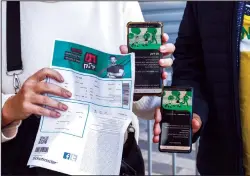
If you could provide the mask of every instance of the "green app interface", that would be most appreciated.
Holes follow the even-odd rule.
[[[161,77],[160,73],[159,59],[161,58],[161,54],[159,51],[162,42],[161,41],[161,27],[145,27],[141,26],[139,27],[134,26],[129,28],[128,34],[129,48],[130,52],[134,52],[135,54],[135,88],[140,89],[157,89],[161,88]]]
[[[158,50],[161,45],[161,28],[145,27],[146,28],[132,27],[134,28],[129,28],[129,44],[132,49],[147,50],[154,50],[152,49]]]
[[[162,100],[162,126],[161,141],[161,145],[169,146],[173,146],[172,147],[171,149],[178,149],[178,147],[174,148],[174,146],[189,146],[190,144],[190,138],[192,111],[192,104],[193,92],[188,90],[185,91],[181,90],[182,91],[176,90],[164,90]]]

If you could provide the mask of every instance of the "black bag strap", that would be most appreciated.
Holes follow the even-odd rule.
[[[13,85],[14,88],[16,92],[20,87],[20,82],[17,75],[21,74],[23,70],[23,66],[21,56],[21,39],[20,18],[20,1],[8,1],[7,4],[7,12],[6,17],[7,15],[6,24],[7,24],[6,31],[7,36],[6,40],[7,60],[7,70],[6,74],[9,76],[14,76]],[[15,73],[11,74],[9,73],[13,71],[19,71],[19,73]]]

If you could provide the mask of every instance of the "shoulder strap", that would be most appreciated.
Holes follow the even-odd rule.
[[[22,70],[23,68],[21,56],[21,42],[20,23],[20,1],[8,1],[7,4],[7,21],[6,19],[7,26],[6,30],[7,36],[6,41],[7,41],[6,45],[7,49],[7,73],[13,71]]]
[[[20,17],[20,1],[8,1],[7,4],[7,11],[6,18],[7,16],[6,23],[6,38],[7,64],[7,70],[6,74],[9,76],[13,76],[13,86],[16,94],[20,88],[21,85],[19,80],[18,75],[22,73],[23,69],[22,61],[21,56],[21,46]],[[8,73],[13,71],[19,71],[19,73],[14,73],[12,74]]]

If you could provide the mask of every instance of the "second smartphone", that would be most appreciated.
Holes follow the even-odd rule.
[[[160,124],[161,128],[161,131],[159,145],[159,151],[163,152],[176,153],[190,153],[192,150],[192,128],[193,106],[193,88],[187,87],[164,87],[162,92],[161,111],[162,119]]]
[[[161,76],[162,70],[159,65],[159,61],[162,57],[162,55],[159,51],[160,46],[162,45],[163,23],[159,22],[129,22],[127,25],[127,44],[129,52],[135,52],[135,87],[134,91],[135,97],[139,97],[145,95],[156,95],[156,94],[160,95],[162,90],[162,81]]]

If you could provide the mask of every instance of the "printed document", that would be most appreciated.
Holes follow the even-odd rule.
[[[77,44],[63,41],[55,41],[54,50],[51,68],[59,72],[64,78],[64,83],[59,83],[52,79],[47,79],[47,82],[55,84],[64,88],[72,92],[72,96],[69,100],[52,95],[47,95],[69,106],[67,112],[60,112],[62,117],[58,118],[41,117],[40,124],[32,152],[28,162],[29,167],[40,167],[71,175],[119,175],[124,141],[124,135],[132,119],[133,87],[134,89],[134,53],[124,55],[110,54],[91,48]]]

